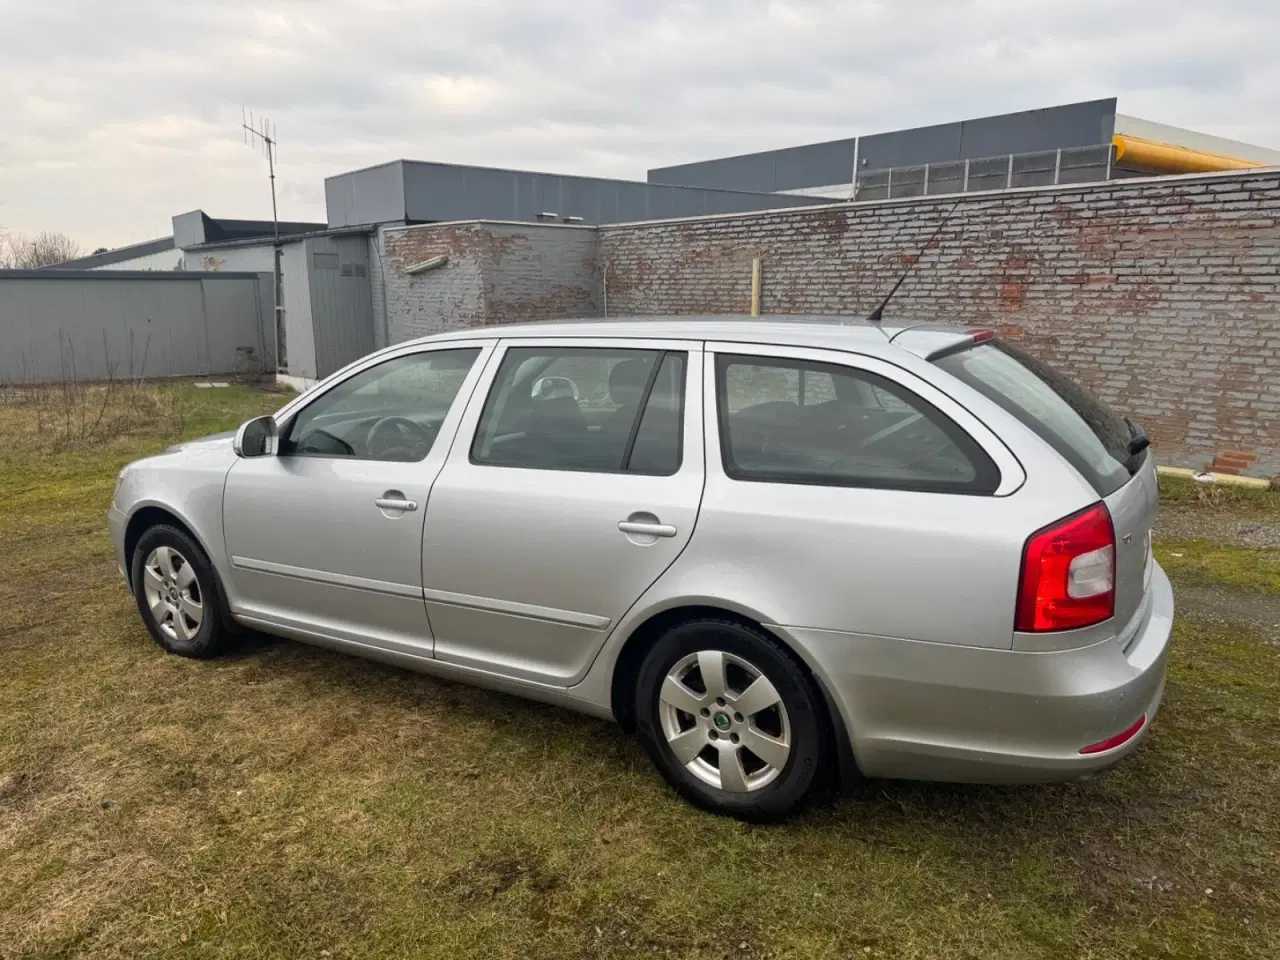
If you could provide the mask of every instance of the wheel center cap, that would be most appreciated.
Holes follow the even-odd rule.
[[[726,713],[717,713],[713,719],[714,724],[718,730],[725,731],[729,729],[731,725],[731,719]]]

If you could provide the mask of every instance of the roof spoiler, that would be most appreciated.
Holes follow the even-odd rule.
[[[996,339],[997,334],[994,329],[986,328],[973,328],[965,331],[958,335],[958,339],[934,350],[925,356],[926,360],[932,362],[947,356],[967,350],[979,344]]]

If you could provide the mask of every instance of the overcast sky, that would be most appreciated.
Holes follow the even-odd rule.
[[[135,0],[0,0],[0,228],[16,231],[64,230],[88,250],[167,235],[172,214],[199,207],[218,217],[270,218],[265,160],[241,143],[241,105],[274,120],[280,136],[279,194],[282,219],[324,220],[323,177],[400,157],[642,179],[648,167],[1113,95],[1124,113],[1280,148],[1280,3],[1275,0],[788,0],[302,0],[295,2]]]

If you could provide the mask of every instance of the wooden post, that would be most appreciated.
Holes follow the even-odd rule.
[[[751,293],[751,316],[757,318],[760,314],[761,272],[761,262],[760,258],[755,258],[752,262]]]

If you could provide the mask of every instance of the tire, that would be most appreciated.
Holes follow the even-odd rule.
[[[131,580],[139,612],[154,640],[169,653],[203,660],[216,656],[229,646],[232,638],[224,623],[222,594],[216,574],[203,550],[189,535],[173,526],[157,525],[147,530],[139,540],[132,557]]]
[[[758,629],[730,621],[703,619],[674,626],[653,645],[641,665],[637,682],[635,711],[637,734],[664,778],[683,797],[705,810],[754,822],[775,821],[796,813],[816,790],[829,748],[826,718],[820,697],[808,675],[778,641]]]

